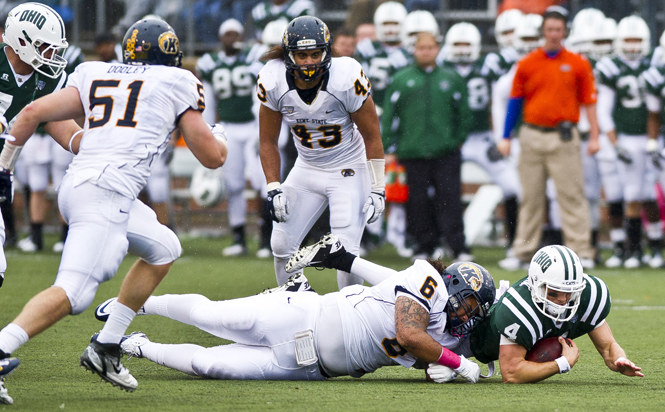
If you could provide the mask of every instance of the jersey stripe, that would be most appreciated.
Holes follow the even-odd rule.
[[[518,318],[528,329],[532,336],[532,345],[535,344],[537,337],[534,329],[530,322],[526,318],[514,305],[510,300],[504,299],[503,301],[506,307],[508,307],[514,315],[518,317]]]
[[[598,319],[602,312],[605,306],[609,292],[607,287],[605,283],[599,278],[593,279],[598,282],[600,286],[601,290],[601,300],[595,315],[592,320],[591,323],[592,326],[595,326],[598,321]]]
[[[538,328],[539,336],[543,336],[543,329],[542,324],[536,313],[533,309],[521,296],[514,288],[510,288],[508,291],[509,294],[514,297],[517,302],[521,305],[532,318],[535,324]]]
[[[425,300],[411,292],[402,286],[399,285],[395,287],[395,293],[400,292],[411,296],[416,300],[422,304],[427,310],[429,312],[431,311],[431,307],[429,303]]]
[[[597,288],[595,282],[593,282],[589,276],[585,274],[584,277],[587,280],[588,284],[591,288],[591,293],[588,306],[586,311],[581,319],[581,322],[586,322],[586,321],[590,315],[594,305],[596,299],[597,293]]]

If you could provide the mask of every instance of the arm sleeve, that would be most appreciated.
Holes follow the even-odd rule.
[[[660,97],[657,96],[647,92],[646,97],[646,101],[647,109],[651,112],[659,113],[662,109],[662,105]]]
[[[510,134],[516,125],[522,113],[522,111],[524,100],[523,98],[516,98],[514,97],[509,100],[507,109],[506,114],[505,123],[503,133],[503,138],[506,139],[510,138]]]
[[[597,98],[595,84],[595,79],[589,62],[584,58],[582,62],[582,65],[580,73],[580,83],[578,91],[578,101],[583,105],[587,105],[591,104],[596,103]]]
[[[503,136],[503,134],[510,92],[508,79],[502,76],[498,81],[493,84],[492,88],[491,109],[492,123],[495,141],[499,141]]]
[[[597,113],[597,117],[600,130],[603,133],[615,130],[615,125],[612,116],[615,98],[615,91],[609,87],[603,84],[598,85]]]

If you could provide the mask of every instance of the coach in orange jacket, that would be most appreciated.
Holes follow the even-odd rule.
[[[551,6],[544,12],[542,28],[545,44],[519,62],[513,84],[505,125],[504,138],[497,147],[506,157],[510,152],[510,135],[521,113],[524,123],[519,132],[521,151],[518,168],[524,195],[520,207],[516,236],[513,246],[515,257],[504,259],[499,265],[505,269],[517,270],[529,261],[539,246],[546,209],[546,181],[549,176],[554,180],[561,211],[565,244],[578,254],[585,268],[593,267],[594,252],[590,240],[590,218],[588,202],[585,197],[579,133],[576,128],[581,106],[585,107],[591,126],[588,150],[591,155],[599,150],[598,140],[599,130],[596,117],[596,93],[592,68],[586,59],[565,49],[561,43],[566,35],[567,11],[560,6]]]

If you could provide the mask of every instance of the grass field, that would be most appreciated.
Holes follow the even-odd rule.
[[[191,377],[156,365],[146,360],[132,359],[124,363],[139,381],[139,388],[133,393],[126,393],[105,383],[79,366],[79,358],[91,335],[102,327],[93,317],[94,307],[107,298],[116,295],[123,277],[134,259],[127,258],[116,277],[100,287],[93,305],[81,315],[65,319],[14,353],[23,363],[5,384],[16,401],[13,406],[1,406],[0,410],[31,411],[253,411],[258,410],[281,411],[390,411],[403,410],[426,411],[504,411],[548,411],[665,410],[665,316],[665,271],[648,269],[629,271],[598,269],[589,272],[604,279],[610,288],[613,304],[608,320],[616,338],[634,362],[643,368],[646,378],[628,378],[608,370],[587,337],[578,338],[581,358],[570,374],[557,376],[538,384],[512,386],[503,384],[499,375],[475,385],[457,383],[442,385],[425,382],[423,372],[400,367],[384,368],[360,379],[338,378],[325,382],[288,382],[214,381]],[[184,255],[174,266],[156,293],[202,293],[212,299],[228,299],[257,293],[275,283],[271,261],[252,258],[221,258],[220,250],[231,242],[229,238],[216,239],[183,239]],[[1,293],[0,327],[11,321],[30,297],[53,283],[60,255],[49,253],[34,255],[8,250],[8,269]],[[220,345],[220,340],[194,328],[160,317],[137,317],[130,330],[144,330],[153,341],[172,343],[190,342],[208,346]],[[521,272],[504,272],[495,265],[504,253],[496,248],[476,248],[474,253],[478,262],[490,270],[498,284],[499,278],[514,281],[525,275]],[[396,256],[390,246],[386,246],[367,257],[375,262],[398,269],[406,268],[411,262]],[[325,293],[337,289],[333,271],[318,272],[312,269],[305,273],[319,293]],[[56,239],[47,237],[47,251]]]

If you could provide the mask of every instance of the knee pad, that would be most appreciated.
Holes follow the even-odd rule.
[[[271,239],[271,248],[275,257],[282,258],[287,258],[294,252],[297,247],[292,247],[289,245],[288,236],[285,232],[277,227],[280,225],[273,225],[273,229]]]
[[[160,225],[160,229],[158,233],[150,238],[147,238],[136,233],[132,233],[128,232],[127,237],[129,241],[129,253],[139,257],[149,264],[154,265],[164,265],[172,262],[178,259],[182,252],[182,247],[176,234],[166,226]]]
[[[95,278],[84,273],[66,270],[68,271],[60,271],[53,286],[58,287],[64,290],[72,308],[71,314],[74,315],[80,314],[88,308],[94,299],[99,283]]]

